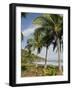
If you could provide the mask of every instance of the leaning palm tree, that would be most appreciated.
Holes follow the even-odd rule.
[[[43,36],[42,41],[42,45],[46,47],[46,51],[45,62],[45,66],[43,67],[47,68],[47,64],[48,58],[47,59],[48,54],[48,50],[50,45],[51,45],[53,40],[53,36],[52,33],[46,33],[50,31],[46,30],[45,36]]]
[[[31,48],[31,52],[35,50],[36,48],[37,52],[36,56],[38,56],[38,55],[41,51],[42,45],[41,40],[42,42],[41,38],[42,40],[42,33],[41,32],[42,28],[38,27],[40,28],[36,28],[34,32],[28,40],[28,45],[32,47],[29,48]],[[36,65],[36,69],[38,66],[36,63]],[[37,69],[36,70],[36,76],[37,74]],[[34,60],[37,61],[37,60],[38,59]]]
[[[36,26],[36,23],[38,25],[42,25],[40,26],[44,27],[52,32],[54,34],[52,34],[54,38],[53,39],[55,42],[56,40],[58,54],[58,66],[60,71],[61,71],[61,67],[60,58],[60,37],[63,37],[61,36],[63,35],[58,33],[63,32],[63,16],[62,15],[52,14],[44,14],[36,18],[33,22]],[[49,32],[48,31],[48,33],[49,33]]]
[[[34,41],[33,45],[34,45],[36,49],[37,47],[37,54],[40,53],[43,46],[46,47],[46,53],[45,60],[45,65],[44,66],[46,69],[47,65],[47,58],[48,48],[50,45],[53,39],[53,36],[51,32],[49,31],[51,30],[47,31],[49,30],[43,27],[37,27],[39,28],[35,28],[37,29],[35,30],[33,39]],[[50,33],[47,33],[48,32]]]
[[[39,27],[40,28],[36,28],[34,34],[33,33],[34,37],[33,39],[34,39],[35,48],[37,48],[37,53],[38,55],[41,51],[42,47],[42,41],[43,33],[41,32],[43,28]]]
[[[45,26],[40,26],[41,27],[37,28],[37,32],[40,32],[41,36],[42,34],[41,40],[40,44],[41,42],[41,46],[37,49],[39,49],[39,54],[40,52],[42,47],[46,47],[46,52],[45,59],[45,63],[44,68],[47,68],[47,60],[48,62],[47,57],[48,53],[48,49],[53,40],[53,36],[51,31]],[[38,19],[33,21],[33,24],[38,24],[41,25],[42,24],[43,25],[43,22],[41,20],[37,20],[42,18],[38,18]],[[39,24],[39,23],[40,23],[40,24]]]
[[[28,55],[29,59],[29,61],[32,62],[32,60],[34,65],[34,59],[36,61],[37,58],[35,59],[31,57],[32,55],[32,51],[34,51],[38,44],[37,43],[35,40],[34,35],[31,36],[33,37],[31,37],[27,40],[27,44],[25,48],[27,48],[29,55],[28,53],[29,57]],[[36,76],[37,74],[37,64],[35,65],[36,69]],[[37,53],[38,55],[38,52]]]
[[[41,28],[36,28],[34,32],[28,40],[28,41],[31,46],[33,52],[36,48],[37,50],[37,56],[40,52],[42,47],[41,38],[42,40],[42,33],[40,31]]]

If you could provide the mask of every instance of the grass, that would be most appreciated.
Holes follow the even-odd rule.
[[[25,77],[38,76],[51,76],[62,75],[62,73],[60,73],[58,67],[56,66],[50,65],[46,67],[48,68],[43,68],[45,67],[40,65],[36,66],[35,64],[23,64],[21,67],[21,77]]]

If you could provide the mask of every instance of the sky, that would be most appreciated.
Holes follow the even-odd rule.
[[[28,13],[27,12],[26,17],[21,16],[21,32],[23,33],[24,37],[23,41],[22,42],[21,48],[24,49],[27,44],[27,41],[29,37],[30,37],[33,32],[34,34],[35,29],[39,26],[35,26],[32,22],[35,18],[41,15],[40,13]],[[49,49],[48,50],[48,55],[47,59],[52,60],[56,60],[57,58],[57,53],[55,50],[53,53],[53,45],[50,45]],[[44,58],[45,58],[46,50],[46,49],[47,48],[43,47],[40,54],[37,55]],[[32,52],[35,54],[37,53],[37,49],[34,49],[36,50]],[[63,57],[62,52],[61,54],[61,60]]]

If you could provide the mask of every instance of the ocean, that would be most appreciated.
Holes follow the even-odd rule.
[[[56,60],[48,60],[47,63],[47,65],[51,65],[58,66],[58,61]],[[45,63],[45,61],[38,61],[34,62],[35,64],[44,65]],[[63,60],[61,60],[61,66],[63,66]]]

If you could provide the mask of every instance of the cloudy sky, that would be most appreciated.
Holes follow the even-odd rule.
[[[35,28],[39,27],[32,24],[33,19],[34,19],[42,14],[36,13],[28,13],[27,12],[26,17],[23,17],[22,15],[21,20],[21,30],[24,36],[24,38],[22,42],[22,46],[21,44],[22,47],[20,48],[24,49],[27,44],[27,41],[28,39],[34,31],[35,29]],[[55,50],[53,53],[53,48],[52,47],[54,46],[51,45],[48,50],[48,57],[46,57],[50,60],[56,60],[57,58],[57,52]],[[46,50],[45,46],[44,48],[43,46],[41,53],[40,52],[39,56],[45,58]],[[37,52],[36,51],[38,50],[36,50],[32,53],[36,54]],[[62,58],[62,52],[61,54],[61,60]]]

